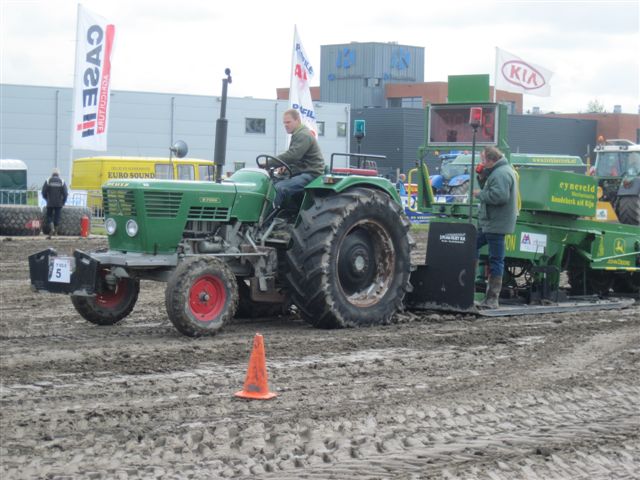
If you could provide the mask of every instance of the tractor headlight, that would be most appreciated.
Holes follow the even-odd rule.
[[[105,229],[108,235],[112,235],[115,233],[116,229],[116,221],[112,218],[107,218],[104,223]]]
[[[136,221],[134,220],[128,220],[126,224],[126,232],[130,237],[134,237],[138,232],[138,225]]]

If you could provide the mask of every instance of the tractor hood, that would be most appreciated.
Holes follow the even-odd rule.
[[[174,252],[188,222],[228,222],[234,220],[245,222],[257,222],[263,210],[266,198],[272,200],[274,193],[268,174],[259,169],[247,169],[236,173],[230,178],[220,183],[200,181],[146,180],[109,181],[103,185],[103,193],[105,223],[111,218],[115,223],[115,233],[108,235],[111,249],[124,251],[165,253]],[[137,233],[133,236],[127,233],[126,223],[133,219],[137,224]]]

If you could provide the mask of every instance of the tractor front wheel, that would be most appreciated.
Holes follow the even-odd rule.
[[[223,262],[214,258],[192,258],[181,263],[172,275],[165,290],[165,305],[169,318],[178,331],[187,336],[194,337],[215,334],[229,321],[233,318],[238,304],[238,288],[235,276],[229,267]]]
[[[81,316],[88,321],[94,324],[104,326],[115,324],[130,314],[134,307],[137,301],[140,287],[139,280],[130,278],[118,278],[114,286],[108,286],[104,279],[109,274],[108,270],[102,270],[101,273],[103,280],[104,287],[102,293],[97,294],[93,297],[79,296],[71,296],[71,300],[74,307]]]
[[[292,248],[287,253],[289,272],[287,276],[293,300],[306,321],[319,328],[337,328],[388,323],[395,312],[402,308],[404,296],[410,289],[410,253],[414,243],[409,234],[410,223],[400,205],[383,192],[373,189],[355,188],[341,193],[314,198],[314,205],[300,213],[300,222],[293,231]]]

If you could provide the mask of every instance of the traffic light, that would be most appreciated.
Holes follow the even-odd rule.
[[[363,138],[366,134],[365,129],[365,120],[361,119],[357,119],[355,120],[354,121],[354,136],[359,139]]]
[[[469,124],[474,128],[478,128],[482,123],[482,116],[483,112],[481,107],[471,107],[470,110],[470,115]]]

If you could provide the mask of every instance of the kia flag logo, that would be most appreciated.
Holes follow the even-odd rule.
[[[527,90],[534,90],[539,89],[546,85],[546,81],[543,74],[530,65],[522,61],[515,60],[505,62],[502,66],[501,72],[504,78],[510,83]]]

